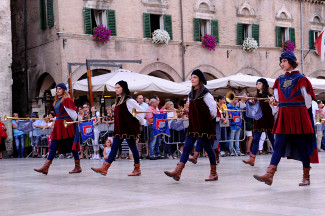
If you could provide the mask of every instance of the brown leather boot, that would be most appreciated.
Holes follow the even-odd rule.
[[[174,171],[170,172],[171,171],[166,171],[164,172],[167,176],[172,177],[175,181],[179,181],[180,177],[181,177],[181,173],[183,169],[185,166],[185,164],[181,162],[180,162],[178,163],[177,164],[177,165]]]
[[[127,175],[129,176],[140,176],[141,175],[140,164],[134,164],[134,169],[132,173],[130,174]]]
[[[51,160],[46,160],[43,166],[39,169],[34,169],[34,171],[39,172],[46,175],[48,174],[48,170],[52,162]]]
[[[189,161],[193,163],[194,164],[198,163],[197,162],[197,159],[199,155],[199,152],[194,152],[194,155],[189,157]]]
[[[206,179],[204,180],[207,181],[214,181],[218,180],[218,175],[216,169],[217,166],[215,165],[210,165],[211,168],[209,177]]]
[[[299,183],[299,186],[306,186],[310,185],[310,177],[309,173],[311,168],[303,168],[303,178],[301,183]]]
[[[99,168],[95,168],[93,167],[91,168],[94,172],[99,173],[105,176],[107,175],[107,171],[109,168],[111,164],[107,162],[104,162],[102,166]]]
[[[272,185],[274,173],[276,172],[277,168],[275,165],[269,165],[267,170],[266,174],[262,175],[263,176],[256,175],[252,176],[257,180],[263,182],[268,185]]]
[[[83,172],[82,171],[80,164],[80,160],[75,160],[75,168],[68,173],[70,174],[79,173]]]
[[[251,154],[248,160],[244,160],[242,161],[246,164],[250,164],[248,165],[254,166],[255,162],[256,155]]]
[[[215,152],[216,158],[216,164],[219,164],[220,163],[220,159],[219,155],[220,157],[220,152]]]

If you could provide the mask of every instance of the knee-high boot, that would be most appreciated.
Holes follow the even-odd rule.
[[[99,168],[95,168],[93,167],[91,168],[94,172],[99,173],[105,176],[107,175],[107,171],[109,168],[111,164],[107,162],[104,162],[102,166]]]
[[[193,163],[194,164],[198,163],[197,162],[197,159],[199,155],[199,152],[194,152],[194,155],[189,157],[189,161]]]
[[[34,169],[34,171],[39,172],[43,174],[47,175],[48,173],[49,168],[52,162],[51,160],[46,160],[43,166],[39,169]]]
[[[299,183],[299,186],[306,186],[310,185],[310,175],[309,173],[311,168],[303,168],[303,178],[301,183]]]
[[[179,180],[181,176],[182,171],[185,166],[185,164],[181,162],[179,162],[176,167],[174,171],[170,172],[171,171],[166,171],[164,172],[167,176],[172,177],[175,181],[179,181]]]
[[[263,175],[262,176],[256,175],[252,176],[257,180],[263,182],[268,185],[272,185],[274,173],[276,172],[277,168],[275,165],[269,165],[266,173]]]
[[[75,160],[75,168],[68,173],[70,174],[79,173],[83,172],[82,171],[80,164],[80,160]]]

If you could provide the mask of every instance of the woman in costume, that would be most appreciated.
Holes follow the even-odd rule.
[[[253,137],[253,141],[252,152],[250,155],[249,159],[242,161],[246,164],[250,164],[248,165],[254,166],[255,162],[255,159],[258,151],[260,138],[264,131],[267,135],[273,147],[274,147],[274,136],[271,132],[274,124],[274,118],[272,108],[270,104],[264,100],[259,100],[259,102],[261,109],[262,113],[262,117],[257,120],[254,119],[253,126],[253,130],[254,132]],[[272,96],[269,91],[269,85],[266,79],[262,78],[261,78],[257,80],[256,84],[257,88],[257,92],[256,97],[259,98],[265,98],[270,97]]]
[[[69,122],[75,121],[77,118],[76,106],[72,99],[71,99],[66,86],[64,83],[59,83],[56,87],[56,94],[54,102],[54,106],[56,117],[55,123],[54,124],[54,128],[51,134],[51,140],[50,151],[47,159],[44,165],[39,169],[33,169],[37,172],[43,173],[43,174],[47,175],[50,166],[55,156],[57,150],[60,149],[60,150],[65,149],[72,152],[75,162],[75,168],[69,172],[70,174],[82,172],[78,152],[80,149],[80,144],[79,146],[73,143],[75,135],[75,125],[71,124],[66,128],[64,126],[64,121]]]
[[[254,178],[268,185],[271,185],[273,181],[273,177],[282,156],[301,161],[303,165],[303,178],[299,186],[305,186],[310,185],[310,177],[309,173],[311,168],[309,163],[318,163],[318,155],[311,108],[312,99],[316,98],[310,81],[296,69],[298,65],[296,57],[292,51],[286,51],[281,54],[280,59],[280,65],[285,74],[276,79],[274,86],[273,85],[275,100],[273,98],[270,103],[278,106],[279,110],[273,129],[273,134],[276,134],[273,154],[269,165],[267,171],[264,175],[254,175]]]
[[[100,168],[96,168],[92,167],[91,169],[96,172],[106,176],[108,170],[115,158],[119,147],[125,138],[132,152],[134,159],[134,171],[127,176],[141,176],[139,153],[136,143],[136,139],[140,137],[140,125],[145,125],[143,114],[139,114],[133,117],[132,113],[132,109],[136,107],[136,110],[142,110],[138,103],[130,97],[130,93],[127,82],[121,80],[115,84],[116,95],[114,113],[114,134],[113,143],[111,147],[111,151],[108,157]]]
[[[211,170],[210,175],[205,181],[213,181],[218,180],[218,177],[216,167],[216,157],[211,145],[212,141],[216,136],[216,121],[215,119],[217,114],[216,103],[213,97],[209,91],[205,86],[207,83],[206,79],[203,73],[198,68],[192,72],[191,79],[192,85],[192,89],[189,95],[189,125],[182,155],[180,161],[177,165],[174,171],[165,171],[164,173],[168,176],[173,178],[174,180],[179,181],[183,169],[185,165],[189,158],[190,153],[193,148],[195,141],[202,145],[207,153],[209,158]]]

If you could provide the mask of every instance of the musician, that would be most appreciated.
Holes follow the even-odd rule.
[[[264,132],[266,133],[270,141],[273,148],[274,148],[274,136],[271,132],[274,124],[274,118],[273,113],[275,114],[276,110],[272,110],[273,105],[272,107],[266,100],[259,100],[259,103],[261,108],[262,114],[263,114],[261,118],[257,120],[254,119],[253,124],[253,133],[254,131],[253,140],[252,152],[250,155],[249,159],[242,161],[246,164],[248,164],[254,167],[255,161],[259,146],[259,142],[262,134]],[[272,97],[272,96],[269,91],[269,85],[266,79],[265,78],[261,78],[257,80],[256,85],[257,92],[256,95],[257,98],[265,98]]]
[[[69,172],[70,174],[74,173],[78,173],[82,172],[78,152],[80,149],[80,145],[73,145],[73,141],[75,136],[75,131],[73,123],[66,128],[64,126],[64,121],[68,122],[75,121],[77,117],[76,107],[68,92],[65,83],[59,83],[56,87],[56,94],[54,102],[54,106],[56,117],[55,123],[54,124],[54,128],[51,134],[51,139],[50,151],[47,159],[44,165],[39,169],[33,169],[37,172],[42,173],[46,175],[48,174],[48,170],[55,156],[57,150],[60,149],[60,150],[65,149],[72,152],[75,162],[75,168]]]
[[[117,153],[118,148],[121,144],[125,138],[132,152],[134,159],[134,169],[132,173],[127,176],[141,176],[139,153],[138,149],[136,145],[136,141],[140,136],[140,125],[144,125],[145,123],[143,114],[139,114],[134,117],[132,115],[132,109],[135,108],[138,110],[141,110],[141,108],[135,100],[130,97],[130,93],[127,82],[121,80],[115,84],[116,96],[115,103],[116,105],[114,111],[114,136],[113,143],[111,147],[111,151],[108,157],[100,168],[90,168],[94,171],[103,175],[107,176],[107,171],[111,165],[114,160]]]
[[[269,185],[271,185],[273,181],[273,177],[281,158],[285,156],[292,159],[302,161],[303,167],[303,179],[299,186],[305,186],[310,185],[310,163],[318,163],[318,155],[312,116],[311,107],[312,99],[316,98],[310,81],[296,69],[298,65],[296,57],[292,51],[286,51],[281,54],[280,59],[280,65],[285,74],[276,79],[274,86],[273,85],[275,99],[270,100],[271,104],[276,105],[276,101],[279,109],[277,117],[274,124],[272,133],[276,134],[274,149],[270,164],[265,175],[254,175],[254,178]]]
[[[217,114],[216,103],[213,97],[209,91],[205,86],[207,83],[206,79],[203,73],[198,69],[193,71],[191,76],[192,88],[191,92],[189,94],[189,125],[182,155],[180,161],[177,165],[174,171],[165,171],[164,173],[168,176],[173,178],[174,180],[179,181],[182,171],[185,166],[185,164],[189,158],[189,154],[193,148],[194,143],[197,141],[198,144],[202,144],[209,157],[210,165],[211,168],[210,175],[205,181],[211,181],[218,180],[218,177],[216,169],[216,159],[213,149],[212,151],[211,140],[215,139],[216,133],[216,123],[215,119]]]

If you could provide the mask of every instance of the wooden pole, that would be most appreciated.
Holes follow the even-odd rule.
[[[74,99],[72,85],[72,74],[73,73],[69,72],[69,88],[70,98],[73,100]]]
[[[92,107],[94,105],[93,96],[92,87],[91,74],[91,70],[89,69],[87,69],[87,73],[88,85],[89,94],[90,106]]]

